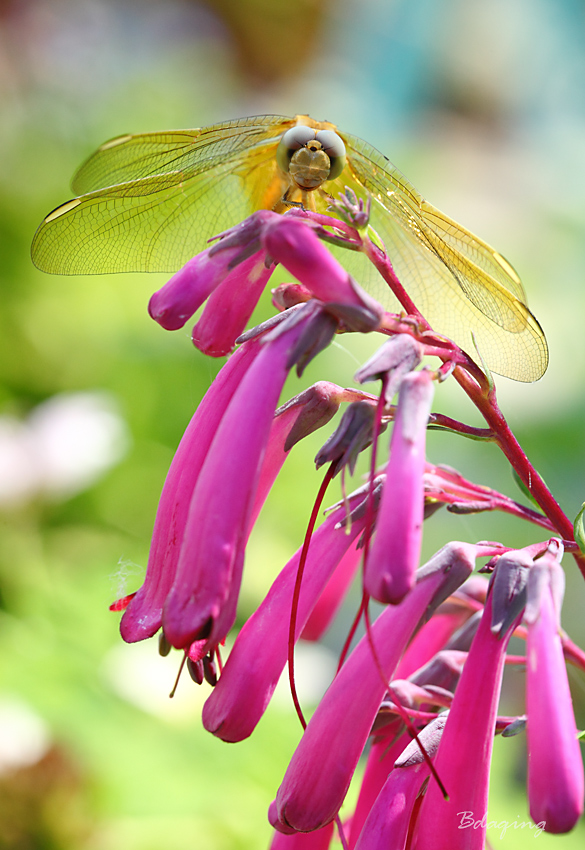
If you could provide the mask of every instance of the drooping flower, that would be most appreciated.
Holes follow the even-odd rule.
[[[251,523],[253,525],[268,494],[289,452],[296,443],[317,429],[328,423],[337,411],[342,401],[346,398],[347,392],[337,385],[330,382],[321,381],[286,402],[276,411],[268,440],[258,485]]]
[[[218,357],[231,353],[237,339],[243,332],[274,269],[272,265],[266,265],[264,252],[259,252],[235,267],[219,285],[214,289],[206,303],[202,314],[192,330],[192,340],[197,349],[210,356]]]
[[[406,843],[411,817],[417,797],[424,781],[429,775],[429,766],[422,756],[421,747],[424,747],[429,759],[435,756],[446,720],[447,715],[443,714],[429,724],[419,733],[418,742],[413,741],[405,747],[401,741],[401,753],[395,760],[395,766],[389,775],[374,803],[356,844],[356,850],[404,850]]]
[[[377,528],[365,566],[364,587],[371,596],[381,602],[398,604],[412,588],[420,555],[424,505],[424,483],[426,429],[434,390],[431,373],[424,370],[406,374],[401,380],[396,418],[394,424],[385,484],[378,516]]]
[[[324,323],[333,332],[335,328],[315,301],[296,310],[274,329],[264,336],[258,354],[240,382],[221,420],[197,479],[191,500],[174,581],[164,604],[163,625],[166,637],[176,647],[186,647],[194,640],[206,638],[213,644],[224,638],[234,622],[245,547],[262,463],[278,399],[289,370],[294,363],[306,357],[306,348],[298,345],[305,339],[312,346],[315,333],[320,334]]]
[[[157,510],[145,581],[130,602],[122,618],[120,628],[123,639],[128,642],[140,641],[155,634],[161,628],[163,606],[175,578],[177,565],[186,525],[189,507],[196,482],[222,418],[232,397],[258,352],[259,340],[253,340],[240,348],[221,370],[194,415],[181,441],[167,475]]]
[[[309,831],[319,828],[333,819],[341,806],[385,692],[386,683],[380,674],[381,669],[388,682],[392,675],[409,639],[419,624],[422,616],[445,599],[472,571],[478,547],[461,543],[451,543],[440,551],[419,571],[416,585],[399,605],[385,609],[372,626],[371,639],[376,650],[379,666],[374,662],[370,640],[367,634],[349,656],[313,715],[293,756],[269,814],[272,825],[284,831]]]
[[[583,813],[584,780],[583,766],[560,636],[560,611],[564,590],[564,573],[557,558],[549,552],[535,562],[528,579],[528,600],[525,616],[527,627],[527,654],[526,699],[528,759],[528,794],[531,816],[536,824],[544,824],[544,830],[553,833],[563,833],[572,829]],[[562,557],[562,548],[557,554]]]
[[[280,573],[262,603],[241,629],[216,687],[204,706],[203,721],[206,728],[222,739],[230,742],[241,740],[250,735],[267,707],[287,660],[289,628],[294,585],[301,555],[300,549]],[[364,530],[365,516],[353,518],[347,530],[345,526],[346,506],[338,507],[314,533],[308,555],[296,618],[296,638],[300,636],[306,622],[334,569],[350,548],[358,535]],[[365,498],[358,492],[357,496],[349,498],[349,505],[358,504]]]
[[[472,644],[445,726],[434,764],[450,798],[445,799],[436,782],[431,779],[418,815],[413,840],[413,850],[427,850],[430,846],[437,850],[483,850],[485,841],[490,762],[506,649],[509,639],[523,612],[527,574],[533,560],[521,551],[507,553],[498,560],[482,618]],[[478,828],[462,828],[462,815],[470,812]]]

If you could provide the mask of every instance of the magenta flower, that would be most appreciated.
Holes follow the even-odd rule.
[[[260,252],[236,266],[212,292],[206,304],[201,317],[192,329],[192,340],[195,346],[204,353],[216,357],[222,356],[231,352],[237,339],[243,332],[274,269],[273,265],[266,265],[264,252]]]
[[[364,586],[370,595],[381,602],[398,604],[413,586],[420,555],[424,505],[424,483],[426,429],[434,390],[431,374],[424,370],[410,373],[403,377],[400,386],[398,406],[392,434],[389,463],[386,472],[386,479],[377,521],[377,529],[369,553],[365,569]]]
[[[308,641],[318,641],[329,627],[338,611],[361,562],[363,553],[363,549],[354,544],[347,551],[338,564],[318,599],[304,627],[301,637]]]
[[[281,264],[313,293],[314,297],[336,308],[335,315],[352,329],[362,332],[369,332],[379,327],[384,312],[379,304],[362,289],[325,247],[306,222],[292,216],[276,217],[268,221],[262,232],[262,243],[270,257]]]
[[[331,420],[347,394],[342,388],[335,384],[323,381],[319,382],[288,401],[277,410],[272,424],[259,480],[251,524],[253,525],[268,494],[289,452],[296,443]]]
[[[241,629],[216,687],[204,706],[203,721],[205,728],[224,740],[231,742],[241,740],[250,735],[267,707],[287,660],[289,628],[293,590],[301,553],[300,549],[280,573],[263,602]],[[333,571],[365,526],[365,517],[352,519],[349,530],[345,528],[346,508],[342,506],[329,516],[314,534],[309,550],[297,613],[296,636],[299,637],[309,616]],[[350,497],[350,505],[361,502],[364,497],[359,493],[355,498]]]
[[[549,833],[565,833],[573,828],[583,812],[584,779],[583,766],[560,636],[560,610],[564,589],[564,573],[556,557],[548,553],[536,562],[530,571],[528,583],[528,600],[525,616],[527,627],[527,661],[526,694],[528,759],[528,794],[531,818]]]
[[[264,223],[276,214],[266,211],[260,211],[251,216],[239,225],[221,236],[218,242],[193,258],[168,281],[164,286],[151,297],[148,308],[150,316],[168,331],[181,328],[219,285],[227,278],[231,278],[231,286],[242,285],[247,275],[252,281],[261,276],[265,255],[260,249],[258,237]],[[238,268],[238,264],[246,262],[243,268]],[[247,309],[243,304],[241,309]]]
[[[308,833],[303,833],[285,834],[274,830],[272,841],[270,845],[270,850],[328,850],[330,844],[335,830],[335,824],[332,822],[321,829]]]
[[[427,763],[423,759],[419,745],[416,741],[411,741],[406,747],[404,738],[400,743],[400,752],[395,759],[395,765],[374,802],[356,845],[356,850],[405,850],[411,816],[422,785],[430,771]],[[419,740],[429,757],[434,758],[446,720],[446,715],[442,715],[419,732]]]
[[[164,633],[172,645],[181,648],[198,639],[207,638],[212,645],[224,638],[234,622],[245,547],[261,468],[277,402],[289,369],[304,353],[296,347],[304,337],[312,339],[312,327],[320,327],[322,315],[319,306],[314,303],[303,306],[263,337],[259,353],[242,379],[223,416],[200,471],[191,500],[174,581],[165,602],[163,617]]]
[[[272,825],[283,831],[295,830],[304,832],[319,828],[333,819],[340,808],[386,690],[386,684],[373,660],[370,642],[367,634],[349,656],[313,715],[293,756],[269,814]],[[387,608],[372,626],[371,635],[385,679],[390,680],[408,641],[420,622],[422,615],[441,603],[472,571],[478,547],[461,543],[451,543],[440,551],[419,571],[417,584],[400,605]]]
[[[457,636],[460,630],[472,615],[472,609],[465,606],[465,600],[469,594],[474,597],[487,587],[487,580],[474,574],[447,600],[439,606],[429,621],[424,624],[412,639],[399,663],[395,674],[396,678],[409,677],[417,678],[415,671],[422,669],[447,646],[453,642],[457,643]],[[351,820],[348,844],[350,850],[354,847],[366,819],[392,768],[394,760],[402,750],[405,741],[410,739],[405,733],[394,741],[401,728],[402,720],[394,719],[384,730],[384,736],[376,738],[371,747],[365,772],[355,810]]]
[[[161,627],[163,606],[174,580],[192,495],[200,472],[222,418],[232,397],[258,352],[259,340],[253,340],[240,348],[222,369],[195,413],[180,443],[166,478],[156,516],[145,581],[131,600],[122,618],[120,628],[123,639],[129,643],[153,636]]]
[[[434,763],[449,796],[448,801],[444,798],[436,782],[431,779],[418,816],[414,835],[413,850],[426,850],[430,847],[440,850],[483,850],[485,841],[490,761],[507,644],[514,629],[521,617],[525,600],[525,588],[528,570],[533,561],[524,552],[507,553],[498,560],[483,615],[473,642],[453,701]],[[470,819],[479,828],[464,828]]]
[[[406,743],[406,734],[399,734],[397,739],[389,746],[389,741],[396,737],[401,728],[401,720],[394,720],[392,726],[387,729],[387,734],[374,740],[371,746],[365,771],[356,807],[350,822],[348,840],[348,849],[352,850],[355,846],[370,812],[393,767],[395,760],[402,751]]]

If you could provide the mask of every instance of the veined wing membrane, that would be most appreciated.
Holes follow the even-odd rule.
[[[212,236],[236,224],[262,206],[262,197],[270,195],[270,188],[278,178],[274,153],[277,142],[272,139],[259,143],[256,138],[256,147],[243,150],[239,156],[215,157],[213,167],[206,161],[192,167],[191,174],[172,171],[123,183],[88,193],[61,206],[48,216],[34,236],[32,254],[35,264],[44,271],[65,274],[82,274],[139,271],[175,271],[205,247]]]
[[[79,195],[127,182],[169,172],[182,173],[186,179],[197,171],[212,169],[217,165],[235,157],[255,146],[278,138],[294,121],[281,116],[261,116],[221,123],[209,128],[179,131],[159,132],[120,136],[105,143],[77,170],[72,182],[72,190]]]
[[[525,296],[516,273],[497,252],[426,203],[418,193],[382,155],[357,137],[345,136],[352,150],[350,169],[355,178],[355,188],[361,185],[371,193],[373,201],[371,223],[382,239],[394,268],[415,303],[433,327],[473,353],[473,333],[477,347],[493,371],[523,381],[536,381],[544,372],[548,362],[548,351],[543,331],[524,303]],[[339,180],[348,182],[344,173]]]
[[[261,149],[245,156],[248,175],[246,182],[236,173],[234,159],[180,182],[173,173],[137,180],[89,193],[62,206],[47,217],[35,236],[32,249],[35,264],[45,271],[64,274],[83,274],[134,271],[174,271],[206,247],[209,237],[239,222],[258,208],[258,200],[275,178],[276,165],[267,168],[267,157],[271,164],[274,158],[271,152]]]

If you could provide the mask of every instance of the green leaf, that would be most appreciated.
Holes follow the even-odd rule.
[[[522,480],[516,471],[517,470],[512,469],[512,474],[515,481],[517,485],[524,495],[540,510],[541,510],[540,506],[533,496],[530,491],[526,485]]]
[[[581,552],[585,555],[585,529],[584,520],[585,504],[584,502],[581,508],[575,519],[573,527],[575,540]]]

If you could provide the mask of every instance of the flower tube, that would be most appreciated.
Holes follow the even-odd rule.
[[[268,220],[277,214],[266,210],[260,210],[235,227],[220,235],[217,242],[187,262],[161,289],[154,293],[149,302],[148,310],[151,317],[167,330],[175,330],[181,328],[219,285],[230,275],[234,281],[239,281],[243,275],[251,273],[262,266],[265,258],[265,252],[260,251],[259,234]],[[243,271],[237,268],[239,263],[245,263]]]
[[[281,264],[303,284],[311,290],[316,298],[337,308],[336,316],[354,330],[362,332],[369,332],[379,327],[384,312],[381,306],[362,289],[322,243],[309,225],[303,221],[286,215],[269,220],[262,231],[262,244],[270,256]]]
[[[299,341],[307,336],[311,345],[311,329],[319,336],[323,314],[318,303],[312,301],[287,317],[262,339],[260,351],[240,383],[221,421],[200,472],[191,501],[174,582],[165,602],[163,620],[165,634],[170,643],[178,648],[186,647],[196,639],[208,638],[211,644],[224,638],[233,623],[250,520],[261,467],[278,399],[288,372],[296,359],[304,357],[304,351],[297,352]]]
[[[402,744],[401,751],[386,781],[374,803],[356,844],[356,850],[404,850],[406,843],[411,816],[422,784],[430,772],[427,762],[423,758],[419,744],[412,740],[406,747]],[[436,752],[447,715],[443,714],[423,729],[419,734],[419,740],[429,757],[433,758]]]
[[[192,341],[199,350],[210,356],[219,357],[229,354],[234,347],[236,340],[245,328],[274,269],[272,265],[266,266],[264,252],[258,252],[234,268],[210,295],[200,319],[193,328]]]
[[[483,615],[469,652],[453,701],[434,763],[437,772],[450,798],[445,800],[437,783],[431,780],[418,815],[412,850],[458,850],[483,850],[485,842],[490,763],[507,643],[521,617],[525,600],[525,584],[532,561],[524,552],[508,552],[498,560]],[[465,827],[470,822],[480,827],[470,829]]]
[[[431,373],[424,370],[405,375],[400,385],[398,407],[391,440],[390,457],[386,473],[386,479],[376,525],[376,530],[365,568],[364,585],[367,592],[380,602],[398,604],[413,586],[421,549],[424,500],[424,482],[426,429],[434,390]]]
[[[121,620],[120,628],[123,639],[130,643],[153,636],[161,627],[163,606],[174,580],[193,490],[218,427],[232,397],[258,352],[259,340],[250,340],[237,351],[221,370],[193,416],[177,450],[166,478],[157,510],[145,579],[142,586],[131,600]]]
[[[276,579],[265,599],[240,631],[216,687],[205,704],[203,711],[203,721],[205,728],[224,740],[232,742],[241,740],[250,735],[267,707],[287,660],[291,602],[301,554],[300,548]],[[365,518],[352,520],[349,535],[345,528],[337,525],[346,518],[346,507],[340,507],[314,532],[307,558],[297,613],[296,634],[298,639],[309,615],[333,570],[365,525]]]
[[[472,571],[478,547],[461,543],[450,543],[442,549],[419,571],[417,584],[401,604],[385,609],[371,628],[371,636],[386,682],[382,678],[374,660],[368,635],[364,636],[337,675],[314,713],[292,758],[269,814],[272,825],[283,831],[310,831],[324,825],[334,818],[342,803],[390,679],[409,640],[423,616],[443,601]]]
[[[536,824],[544,824],[544,830],[551,833],[565,833],[573,828],[583,812],[584,777],[583,766],[559,630],[559,618],[564,586],[564,573],[556,558],[546,553],[531,569],[528,584],[528,602],[525,618],[527,625],[527,658],[526,695],[528,760],[528,794],[531,816]]]

